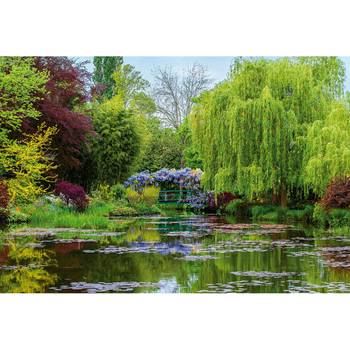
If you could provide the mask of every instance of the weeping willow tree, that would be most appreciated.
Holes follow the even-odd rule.
[[[201,95],[193,109],[190,118],[194,141],[199,145],[204,171],[203,184],[206,189],[212,189],[217,192],[226,191],[234,192],[251,199],[266,199],[278,201],[285,206],[291,193],[297,193],[302,196],[304,192],[303,163],[308,127],[318,120],[324,120],[329,113],[333,99],[342,94],[337,83],[331,83],[336,80],[343,81],[343,66],[340,60],[330,58],[332,65],[336,62],[338,66],[338,71],[334,70],[326,75],[327,59],[318,61],[308,62],[306,58],[293,58],[276,60],[240,60],[235,62],[230,78],[218,85],[212,90]]]
[[[327,186],[331,180],[337,177],[350,176],[350,113],[344,104],[337,103],[325,120],[318,120],[313,123],[308,130],[307,137],[306,147],[304,155],[304,179],[306,188],[311,188],[313,192],[320,196],[323,194]]]

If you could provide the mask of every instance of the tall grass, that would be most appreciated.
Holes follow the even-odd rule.
[[[31,225],[39,227],[64,228],[98,229],[106,229],[112,231],[118,230],[121,226],[121,225],[108,219],[108,213],[114,209],[114,205],[111,203],[96,203],[87,208],[84,212],[78,212],[70,208],[47,205],[36,208],[32,213],[30,219]]]

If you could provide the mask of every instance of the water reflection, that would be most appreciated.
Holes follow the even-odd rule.
[[[157,292],[163,293],[188,292],[216,293],[247,292],[256,293],[279,292],[350,292],[350,237],[347,233],[334,235],[306,228],[266,224],[260,226],[249,224],[237,224],[234,220],[213,216],[192,216],[194,217],[144,218],[134,223],[123,233],[81,231],[57,230],[52,234],[46,235],[42,232],[33,239],[33,229],[29,231],[30,235],[26,238],[26,231],[6,242],[0,250],[0,291],[5,292]]]
[[[23,242],[17,242],[11,241],[4,245],[3,244],[0,254],[1,258],[0,285],[0,291],[10,293],[34,293],[45,292],[47,288],[55,284],[57,278],[56,274],[48,271],[45,268],[49,266],[54,266],[55,262],[52,256],[52,252],[43,249],[41,244],[35,245],[34,241],[29,243]]]

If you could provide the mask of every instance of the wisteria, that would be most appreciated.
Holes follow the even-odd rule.
[[[198,190],[194,193],[188,198],[186,200],[187,205],[188,205],[192,208],[197,210],[201,210],[206,208],[208,204],[208,194],[207,192],[203,192],[199,190]]]
[[[175,169],[166,169],[164,168],[152,173],[147,170],[133,175],[127,179],[124,183],[125,187],[132,187],[137,190],[140,190],[146,186],[152,185],[157,186],[168,187],[178,186],[187,189],[198,190],[200,187],[200,180],[203,172],[199,169],[194,169],[186,168],[177,170]]]

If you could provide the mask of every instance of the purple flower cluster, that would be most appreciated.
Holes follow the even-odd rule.
[[[144,171],[133,175],[127,179],[124,183],[125,187],[132,187],[138,190],[150,185],[169,187],[174,185],[188,189],[192,189],[197,190],[200,186],[200,179],[202,175],[202,171],[198,169],[194,170],[187,168],[176,170],[174,169],[170,170],[165,168],[157,171],[158,172],[151,173],[148,171]]]
[[[191,208],[199,210],[204,209],[207,207],[208,203],[208,194],[207,192],[197,191],[195,193],[186,200],[186,202]]]

